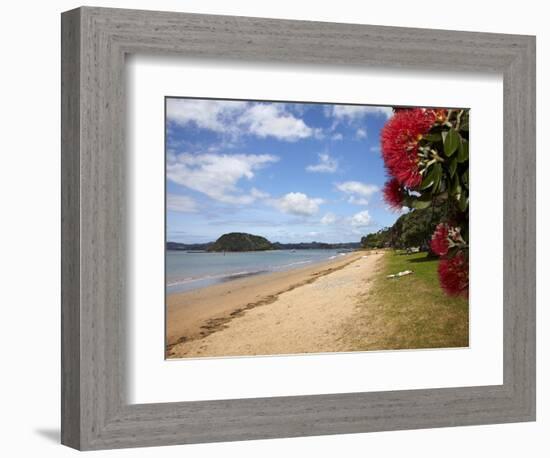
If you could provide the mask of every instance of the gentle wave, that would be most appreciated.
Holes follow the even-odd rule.
[[[302,261],[299,261],[274,267],[273,269],[280,269],[297,265],[305,264],[310,263],[313,261],[311,260],[306,260]]]
[[[333,260],[344,256],[349,253],[309,251],[301,252],[276,252],[262,253],[261,257],[255,253],[243,253],[239,256],[217,257],[211,258],[204,254],[177,253],[171,256],[170,263],[166,266],[168,275],[166,286],[168,294],[200,288],[219,283],[235,280],[240,278],[272,272],[279,272],[293,269],[319,262]],[[235,263],[250,264],[238,266]]]
[[[189,277],[165,283],[169,287],[176,286],[194,282],[209,280],[214,280],[219,279],[236,277],[252,275],[259,274],[265,272],[269,272],[266,270],[257,270],[253,271],[245,271],[225,273],[220,274],[216,275],[207,275],[199,277]]]
[[[254,275],[264,273],[278,271],[286,269],[295,266],[312,263],[314,260],[304,260],[286,264],[271,266],[267,268],[258,270],[250,270],[234,272],[226,272],[215,275],[207,275],[196,277],[188,277],[181,279],[170,281],[166,283],[166,287],[171,287],[199,281],[212,280],[228,278],[235,278]],[[327,260],[332,260],[345,255],[348,253],[339,253],[324,259]],[[321,262],[324,260],[316,260],[316,262]]]

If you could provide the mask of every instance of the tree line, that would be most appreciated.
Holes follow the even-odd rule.
[[[426,251],[430,251],[430,242],[435,229],[437,225],[441,220],[446,218],[447,213],[447,209],[445,205],[435,205],[428,208],[413,210],[400,216],[392,226],[384,228],[374,233],[369,234],[361,238],[361,244],[363,248],[372,249],[377,249],[389,247],[399,249],[405,249],[414,247],[418,247],[422,250]]]

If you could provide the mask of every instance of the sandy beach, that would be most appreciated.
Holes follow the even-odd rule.
[[[167,297],[167,358],[230,356],[286,354],[321,352],[353,351],[344,335],[356,310],[358,297],[366,293],[382,253],[354,252],[336,259],[293,270],[248,277],[188,292],[172,294]]]

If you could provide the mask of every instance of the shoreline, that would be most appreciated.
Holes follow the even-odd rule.
[[[304,259],[295,261],[290,259],[288,264],[277,264],[277,260],[273,260],[276,264],[272,265],[258,265],[250,270],[246,270],[230,272],[222,272],[207,274],[200,276],[188,276],[188,278],[169,280],[166,285],[167,297],[176,294],[189,292],[198,289],[207,288],[215,285],[253,276],[271,274],[280,272],[291,271],[304,267],[312,267],[324,262],[332,261],[361,250],[342,252],[331,250],[333,253],[322,258],[318,259]],[[259,254],[267,252],[291,252],[302,251],[306,252],[317,251],[326,251],[324,250],[312,250],[308,249],[298,250],[278,250],[228,252],[228,256],[243,254]],[[221,255],[225,256],[226,253],[201,251],[199,254],[210,255]],[[179,250],[168,250],[167,253],[177,253]]]
[[[324,281],[323,286],[328,290],[322,294],[335,303],[334,310],[347,307],[341,318],[348,314],[354,297],[349,296],[349,290],[339,284],[349,278],[350,282],[359,283],[361,279],[367,280],[372,276],[374,264],[382,255],[366,251],[357,251],[348,253],[335,259],[322,261],[303,267],[282,271],[250,276],[194,290],[167,295],[166,318],[166,358],[177,358],[185,356],[200,356],[202,352],[206,356],[221,356],[217,350],[211,355],[203,348],[211,339],[223,340],[225,331],[234,328],[238,321],[241,326],[244,319],[259,313],[265,316],[264,323],[259,323],[260,332],[266,335],[273,331],[269,315],[276,304],[279,308],[283,302],[282,298],[292,300],[283,320],[290,326],[302,312],[299,308],[315,307],[315,301],[309,301],[306,289]],[[229,348],[224,355],[231,356],[258,354],[259,348],[255,348],[253,342],[246,344],[247,348],[234,350],[241,353],[233,353]],[[322,321],[321,310],[312,310],[308,321],[315,322]],[[313,330],[315,326],[305,330],[306,334]],[[293,334],[299,334],[300,330],[294,330]],[[277,346],[278,342],[273,342],[273,347]],[[336,317],[330,317],[333,323]],[[279,340],[275,334],[273,340]],[[352,267],[363,268],[350,270]],[[273,325],[280,325],[279,320]],[[291,309],[298,308],[296,313]],[[201,347],[200,351],[195,349]]]

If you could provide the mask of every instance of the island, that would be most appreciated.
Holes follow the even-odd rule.
[[[214,244],[208,247],[206,251],[213,252],[233,252],[256,251],[265,251],[274,249],[273,245],[270,241],[263,237],[246,233],[233,232],[231,233],[224,234],[215,241]]]

